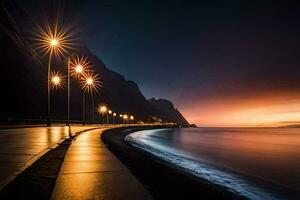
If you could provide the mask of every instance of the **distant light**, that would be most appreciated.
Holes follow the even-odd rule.
[[[132,120],[134,120],[134,116],[131,115],[130,118]]]
[[[112,111],[110,110],[107,112],[110,114],[112,114]]]
[[[118,116],[123,117],[123,115],[121,114]]]
[[[113,112],[113,116],[116,116],[118,114],[114,113]]]
[[[128,117],[125,113],[125,115],[123,115],[123,119],[128,119]]]

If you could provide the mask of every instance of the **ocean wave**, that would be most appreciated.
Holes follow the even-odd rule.
[[[194,176],[201,178],[207,181],[221,186],[232,192],[249,199],[258,200],[276,200],[281,198],[263,191],[261,188],[254,186],[246,180],[239,176],[235,174],[228,172],[223,171],[212,166],[205,162],[201,162],[190,155],[188,155],[184,152],[170,146],[163,145],[157,142],[157,139],[155,140],[150,139],[155,133],[163,130],[152,130],[140,131],[132,133],[126,136],[125,141],[136,147],[141,149],[161,159],[177,166]]]

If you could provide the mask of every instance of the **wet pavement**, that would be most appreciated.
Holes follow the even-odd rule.
[[[76,140],[72,144],[68,150],[63,164],[56,182],[54,190],[52,194],[52,199],[103,199],[110,200],[129,199],[133,200],[152,199],[150,195],[130,172],[104,145],[100,138],[101,132],[106,129],[88,131],[78,136]]]
[[[0,129],[0,189],[2,188],[17,175],[24,170],[45,153],[52,147],[67,137],[69,137],[69,131],[68,127],[33,127],[31,128],[2,129]],[[92,128],[88,126],[71,126],[71,134]]]

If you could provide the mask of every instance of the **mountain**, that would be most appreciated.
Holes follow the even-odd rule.
[[[47,56],[41,56],[33,46],[31,38],[34,36],[27,31],[31,29],[35,26],[35,21],[16,4],[11,0],[5,0],[0,2],[0,55],[1,63],[0,72],[2,76],[0,80],[0,89],[1,93],[0,104],[0,119],[4,122],[9,119],[22,119],[26,118],[45,119],[47,107],[46,101],[47,93]],[[90,121],[95,115],[94,119],[98,121],[101,119],[96,112],[96,106],[101,103],[106,103],[114,112],[133,114],[137,120],[148,122],[158,119],[162,119],[168,122],[173,122],[181,124],[188,124],[188,123],[172,103],[166,100],[156,100],[152,99],[148,101],[143,95],[138,86],[135,82],[125,79],[122,75],[107,68],[103,62],[86,47],[83,45],[78,45],[75,54],[87,56],[93,65],[93,71],[101,76],[102,87],[99,94],[91,96],[85,93],[85,103],[86,119]],[[82,99],[83,95],[77,79],[71,79],[71,120],[81,120],[82,116]],[[51,116],[55,119],[66,119],[66,87],[63,91],[52,92],[51,99]],[[52,62],[52,68],[66,74],[65,60],[56,60]]]
[[[158,116],[165,121],[170,121],[179,123],[184,125],[189,124],[188,122],[179,111],[175,108],[174,107],[173,103],[168,100],[164,99],[158,99],[152,98],[147,101],[156,109],[156,111]]]
[[[45,81],[46,70],[37,59],[34,51],[28,43],[25,32],[26,27],[30,22],[30,17],[12,1],[0,1],[0,58],[1,62],[0,72],[1,76],[0,81],[0,88],[1,94],[0,103],[1,108],[0,117],[2,119],[15,118],[23,118],[30,117],[39,118],[41,111],[44,111],[45,106],[42,102],[46,102],[46,95],[45,90],[41,91],[42,87],[45,87]],[[38,110],[40,112],[34,112]]]

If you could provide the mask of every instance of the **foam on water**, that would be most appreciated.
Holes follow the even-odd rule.
[[[227,189],[232,192],[253,200],[271,200],[280,199],[280,198],[272,194],[267,193],[260,188],[255,186],[248,181],[237,175],[233,173],[223,171],[212,166],[205,162],[202,162],[190,155],[189,155],[182,151],[171,146],[164,145],[152,139],[156,132],[163,130],[161,129],[157,130],[151,130],[141,131],[135,132],[126,136],[125,141],[136,147],[144,150],[159,158],[164,160],[179,167],[193,175],[199,177],[208,181],[226,188]]]

